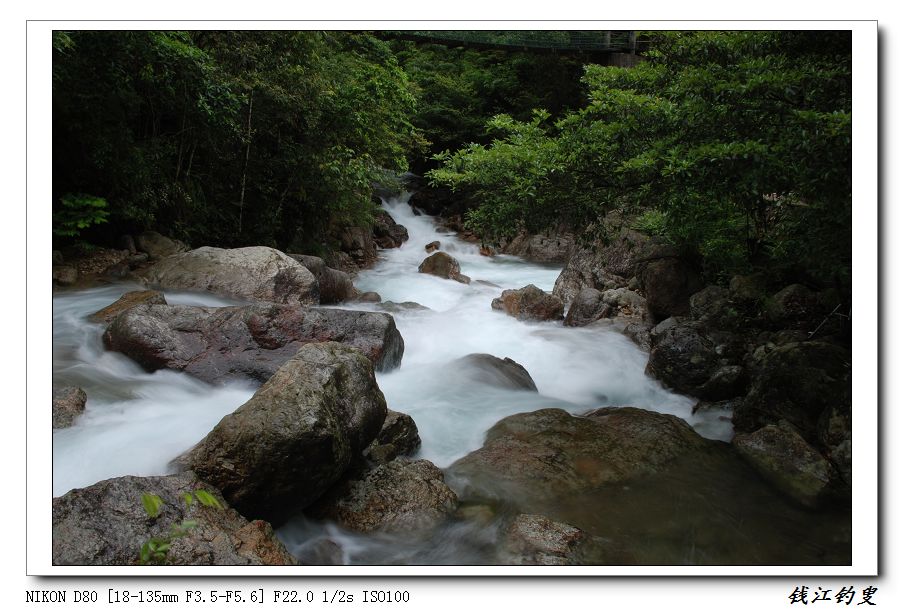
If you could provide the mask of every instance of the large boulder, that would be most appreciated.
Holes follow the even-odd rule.
[[[526,321],[559,320],[563,319],[564,305],[561,299],[545,292],[533,285],[528,285],[520,289],[514,290],[504,290],[500,297],[494,299],[491,305],[494,310],[501,310],[520,320]]]
[[[672,317],[659,324],[651,330],[651,349],[646,371],[676,391],[709,400],[723,400],[739,395],[745,384],[746,372],[736,363],[740,361],[741,343],[732,338],[730,333],[709,330],[696,321]]]
[[[263,383],[307,343],[329,341],[340,342],[363,352],[378,370],[390,370],[399,366],[404,349],[404,342],[391,315],[381,313],[260,303],[244,306],[213,308],[191,306],[145,305],[128,310],[113,320],[102,338],[107,349],[125,354],[148,370],[167,369],[180,370],[207,382],[219,383],[237,379],[248,379]]]
[[[673,247],[666,244],[651,243],[638,256],[638,260],[642,265],[639,271],[639,278],[642,290],[646,298],[648,308],[653,319],[659,321],[672,316],[684,316],[689,314],[690,310],[689,298],[704,287],[698,267],[690,262]]]
[[[158,260],[176,254],[187,251],[189,247],[181,241],[170,239],[154,231],[147,231],[135,237],[135,243],[139,251],[146,253],[152,260]]]
[[[381,210],[374,216],[373,234],[376,244],[381,248],[398,248],[409,239],[408,231],[404,226],[397,223],[388,212]]]
[[[284,521],[294,512],[313,503],[337,481],[379,432],[387,414],[385,399],[376,382],[371,362],[361,353],[337,343],[313,343],[305,346],[261,387],[249,401],[221,420],[201,442],[177,460],[176,466],[189,468],[220,490],[227,501],[243,514],[277,523]]]
[[[329,518],[352,530],[363,533],[378,532],[408,533],[429,531],[445,520],[455,510],[458,501],[454,492],[444,483],[442,471],[427,460],[397,459],[365,472],[340,484],[305,513],[320,518]]]
[[[537,391],[537,387],[530,375],[522,365],[507,357],[503,359],[488,354],[476,353],[455,360],[449,365],[450,373],[470,381],[474,381],[506,389],[533,391]]]
[[[851,359],[849,351],[835,345],[820,341],[784,343],[771,349],[761,348],[754,355],[755,359],[749,367],[751,378],[749,391],[744,401],[732,416],[737,432],[751,433],[767,425],[787,421],[810,443],[818,443],[818,426],[822,415],[837,414],[842,417],[850,415],[851,387]],[[839,444],[843,437],[833,442]]]
[[[70,427],[73,423],[84,411],[87,400],[87,394],[80,387],[53,387],[52,412],[52,427],[56,429]]]
[[[421,447],[421,441],[417,427],[412,417],[406,414],[388,410],[382,426],[377,436],[364,452],[364,457],[375,464],[384,464],[400,456],[407,456],[416,452]]]
[[[556,282],[552,293],[566,303],[570,302],[582,289],[587,287],[602,290],[629,286],[628,281],[638,274],[638,255],[651,240],[648,236],[632,228],[632,219],[617,210],[612,210],[598,223],[588,228],[577,243]]]
[[[368,227],[347,227],[340,230],[338,235],[341,251],[347,254],[357,267],[367,267],[377,260],[377,247],[374,239],[372,230]]]
[[[579,292],[570,305],[564,322],[565,326],[584,326],[603,318],[618,318],[634,322],[645,322],[647,315],[646,300],[635,292],[627,288],[609,289],[602,292],[590,287],[586,287]]]
[[[155,290],[141,290],[124,293],[116,302],[94,313],[88,317],[89,320],[104,323],[110,323],[118,316],[124,312],[136,306],[143,305],[164,305],[167,303],[163,293]]]
[[[258,300],[292,304],[318,304],[319,292],[316,278],[307,268],[278,250],[262,246],[231,249],[204,247],[187,252],[171,255],[152,266],[143,273],[149,285],[170,289],[197,290],[251,300]]]
[[[444,252],[439,251],[432,254],[421,263],[418,269],[419,272],[443,278],[454,280],[466,284],[470,283],[470,277],[461,274],[460,265],[455,258]]]
[[[817,294],[801,284],[792,284],[775,293],[765,301],[765,312],[767,317],[774,325],[790,329],[805,329],[811,324],[816,325],[822,319],[819,306],[819,299]]]
[[[634,408],[599,408],[584,416],[575,416],[561,409],[545,409],[506,417],[488,430],[483,447],[455,462],[446,472],[450,482],[464,497],[509,501],[526,506],[595,489],[605,485],[659,472],[669,467],[676,458],[706,448],[710,442],[702,438],[683,420],[677,417]]]
[[[295,254],[289,254],[288,256],[298,261],[314,275],[318,283],[320,304],[337,304],[356,297],[357,293],[350,277],[347,273],[327,266],[323,259],[315,256]]]
[[[531,261],[545,263],[565,263],[575,247],[575,238],[573,233],[563,230],[556,230],[535,234],[531,234],[524,230],[502,246],[501,252],[507,254],[518,256]]]
[[[500,565],[570,565],[581,564],[581,553],[589,538],[588,534],[576,527],[535,514],[520,514],[505,528],[501,542],[502,552]]]
[[[170,537],[172,526],[191,520],[198,525],[173,541],[163,563],[175,565],[293,565],[297,563],[275,537],[271,526],[261,520],[250,522],[233,509],[225,505],[222,496],[214,487],[201,481],[191,472],[176,475],[152,477],[122,477],[106,480],[85,488],[75,489],[53,500],[52,527],[52,561],[54,565],[139,565],[141,546],[153,538]],[[205,490],[220,502],[221,507],[205,506],[195,497],[189,506],[184,496],[198,490]],[[156,495],[162,502],[157,517],[150,517],[142,504],[144,494]]]
[[[733,440],[733,444],[739,453],[771,483],[796,501],[806,506],[817,507],[833,495],[832,485],[837,475],[829,461],[811,446],[794,430],[786,426],[768,425],[750,434],[736,434]]]

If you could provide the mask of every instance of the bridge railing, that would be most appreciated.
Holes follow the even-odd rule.
[[[553,51],[624,52],[633,53],[637,51],[637,39],[635,31],[547,31],[515,30],[501,31],[479,30],[453,31],[449,30],[421,31],[382,31],[385,35],[414,40],[451,45],[474,45],[484,47],[534,49]]]

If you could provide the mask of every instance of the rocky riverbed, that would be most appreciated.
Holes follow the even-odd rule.
[[[500,254],[461,239],[430,216],[416,214],[404,199],[389,199],[374,232],[348,232],[348,258],[321,259],[260,247],[194,250],[151,234],[136,243],[148,251],[124,250],[115,283],[54,295],[54,562],[58,564],[131,564],[141,562],[140,547],[171,524],[195,519],[201,523],[172,542],[170,564],[646,564],[845,564],[851,562],[851,427],[850,358],[842,319],[832,316],[831,292],[749,276],[722,287],[704,285],[691,260],[660,241],[640,234],[617,211],[603,221],[605,241],[577,244],[572,233],[519,236],[507,246],[541,262]],[[142,494],[157,494],[164,504],[154,517],[141,507]],[[198,491],[212,495],[219,507],[183,497]]]

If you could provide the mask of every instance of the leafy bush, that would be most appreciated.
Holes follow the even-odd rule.
[[[172,524],[169,531],[166,535],[151,538],[141,546],[139,554],[139,563],[143,565],[159,565],[164,564],[172,544],[176,539],[186,536],[193,528],[197,527],[198,521],[191,519],[184,519],[178,524]],[[195,501],[206,507],[223,509],[222,505],[217,498],[205,490],[200,489],[181,494],[188,514]],[[151,493],[142,493],[142,504],[150,519],[158,517],[164,504],[160,497]]]
[[[59,207],[53,211],[53,233],[58,236],[65,237],[78,237],[83,230],[94,225],[107,222],[109,215],[109,207],[107,202],[104,198],[82,194],[67,194],[59,199]]]

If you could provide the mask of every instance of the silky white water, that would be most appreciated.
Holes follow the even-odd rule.
[[[168,462],[204,437],[222,417],[236,409],[253,395],[255,389],[245,384],[210,386],[189,376],[168,370],[149,373],[125,356],[103,350],[101,339],[105,326],[88,322],[87,316],[117,300],[123,293],[140,288],[134,285],[117,284],[78,292],[55,294],[53,302],[53,384],[80,386],[88,395],[85,412],[70,428],[53,430],[53,495],[58,496],[73,488],[87,486],[104,479],[126,475],[148,476],[166,474]],[[165,293],[168,304],[222,306],[243,303],[202,293]]]
[[[668,391],[644,373],[647,355],[620,332],[622,326],[608,321],[573,329],[558,323],[525,323],[491,309],[490,302],[504,290],[532,284],[550,292],[561,268],[535,264],[509,256],[483,257],[474,245],[459,240],[452,233],[436,231],[437,220],[415,215],[403,199],[384,204],[396,221],[407,227],[410,238],[401,248],[381,251],[377,265],[358,274],[355,284],[360,290],[377,291],[385,301],[420,303],[431,310],[404,310],[393,314],[406,346],[400,369],[376,375],[390,408],[410,414],[416,421],[424,445],[417,454],[443,468],[482,445],[485,431],[503,416],[553,406],[579,413],[602,406],[634,406],[682,416],[704,436],[729,441],[732,428],[727,413],[692,414],[694,400]],[[86,410],[72,427],[53,431],[53,495],[115,476],[166,474],[168,462],[205,436],[218,421],[253,396],[254,387],[241,383],[213,386],[168,369],[149,373],[124,356],[102,349],[103,326],[89,322],[86,317],[138,286],[121,284],[53,295],[53,385],[79,385],[89,394]],[[814,522],[795,518],[797,511],[772,514],[783,505],[754,490],[758,480],[750,475],[743,478],[744,490],[735,495],[735,478],[724,484],[704,475],[706,468],[682,468],[640,497],[653,519],[636,521],[637,509],[618,510],[617,495],[586,495],[587,503],[563,503],[599,514],[607,525],[622,514],[621,528],[658,529],[657,505],[683,503],[700,491],[702,503],[678,525],[707,530],[716,521],[721,524],[717,543],[735,546],[746,560],[775,525],[791,536],[804,536]],[[503,514],[480,522],[466,516],[449,521],[426,536],[357,535],[327,522],[296,518],[277,530],[278,537],[306,564],[494,564]],[[472,352],[512,358],[526,368],[537,385],[538,392],[504,389],[481,383],[470,373],[449,364]],[[473,283],[467,285],[420,273],[416,270],[427,254],[423,245],[440,239],[442,250],[454,256]],[[166,292],[167,303],[220,306],[243,303],[203,293]],[[682,543],[667,553],[666,562],[708,562],[695,557],[695,544],[686,550]],[[763,524],[754,543],[737,541],[737,533],[762,517]],[[374,304],[347,304],[344,309],[379,309]],[[599,505],[609,502],[617,509],[605,512]],[[703,489],[715,484],[712,495]],[[658,551],[661,542],[648,542]],[[774,552],[784,554],[782,544]]]
[[[405,341],[405,352],[400,370],[378,375],[378,381],[391,409],[411,414],[418,426],[423,443],[420,455],[443,467],[482,445],[484,432],[499,420],[511,414],[555,406],[576,412],[607,406],[633,406],[681,416],[710,438],[729,438],[730,422],[692,416],[693,400],[668,391],[644,373],[648,355],[621,333],[622,325],[599,323],[591,327],[569,328],[560,322],[526,323],[491,308],[491,301],[505,289],[518,289],[530,283],[550,293],[562,266],[540,265],[509,256],[483,257],[476,246],[458,239],[452,232],[436,232],[437,221],[429,216],[416,216],[405,200],[393,200],[383,205],[393,218],[408,229],[409,239],[401,248],[383,250],[375,267],[359,274],[355,284],[361,289],[379,292],[384,301],[414,301],[432,309],[428,311],[408,310],[393,315]],[[482,384],[448,367],[451,361],[472,353],[486,353],[502,358],[508,357],[523,365],[534,379],[539,392],[514,391]],[[419,273],[418,266],[427,256],[425,244],[438,239],[442,250],[456,258],[472,281],[469,285]]]

